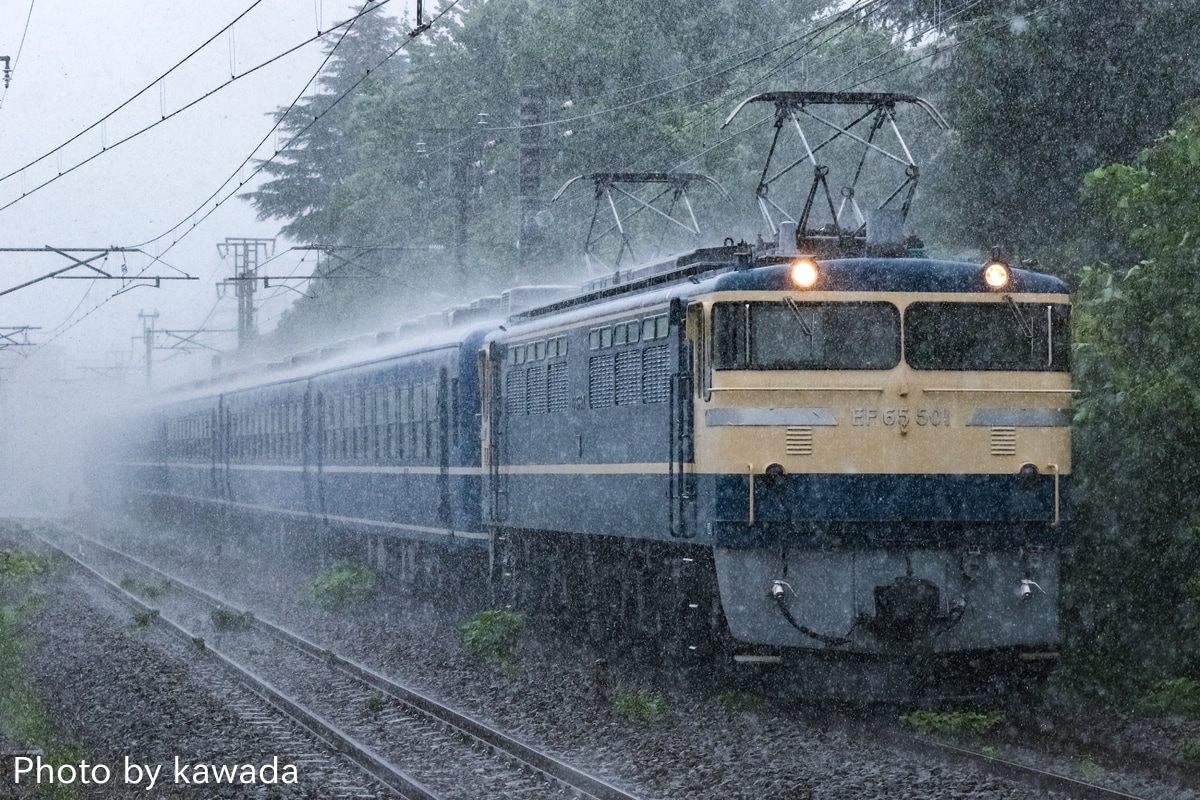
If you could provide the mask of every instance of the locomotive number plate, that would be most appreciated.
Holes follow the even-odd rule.
[[[856,427],[880,426],[906,428],[912,425],[920,427],[949,427],[951,423],[951,415],[948,409],[914,409],[902,408],[852,408],[852,425]]]

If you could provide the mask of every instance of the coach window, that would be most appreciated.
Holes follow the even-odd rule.
[[[460,436],[459,423],[460,418],[459,409],[459,378],[455,377],[450,380],[450,418],[451,444],[454,448],[458,446]]]
[[[343,443],[342,430],[342,404],[343,398],[340,392],[330,398],[329,411],[329,426],[334,435],[331,441],[335,448],[329,454],[330,458],[339,459],[345,457],[342,448]]]
[[[365,388],[359,392],[359,413],[357,421],[359,444],[359,459],[366,459],[371,457],[372,447],[371,441],[372,437],[371,427],[373,414],[373,391]]]
[[[321,415],[321,423],[323,431],[323,442],[322,459],[334,459],[335,448],[334,437],[333,405],[334,398],[326,396],[323,392],[318,395],[318,408]]]
[[[295,401],[292,405],[292,414],[291,459],[298,459],[301,457],[302,447],[303,423],[302,418],[302,406],[300,401]]]
[[[420,459],[425,450],[424,437],[424,393],[422,384],[415,384],[410,387],[412,391],[411,398],[410,436],[409,440],[412,446],[411,457],[414,460]]]
[[[440,446],[439,436],[440,432],[439,417],[441,410],[438,394],[438,386],[436,382],[426,384],[427,429],[426,450],[425,456],[427,460],[434,458]]]
[[[362,455],[362,437],[361,433],[363,401],[361,390],[357,390],[348,395],[348,410],[346,424],[346,434],[348,441],[348,458],[356,459]]]
[[[356,459],[366,458],[367,453],[368,441],[366,433],[366,423],[369,412],[369,393],[360,387],[353,395],[353,416],[350,422],[351,428],[350,432],[353,450],[352,457]]]
[[[641,340],[646,341],[663,338],[667,337],[668,325],[667,315],[657,315],[659,316],[649,317],[643,320],[641,326]]]
[[[269,458],[278,460],[281,456],[281,441],[280,437],[281,429],[281,421],[280,408],[278,404],[272,403],[268,408],[268,417],[270,429],[269,448]]]
[[[327,441],[327,448],[326,455],[328,459],[333,460],[338,458],[339,439],[338,426],[338,410],[340,402],[339,396],[333,393],[326,395],[325,409],[326,419],[325,429]]]

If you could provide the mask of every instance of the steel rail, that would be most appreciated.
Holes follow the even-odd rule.
[[[512,737],[480,721],[461,713],[429,696],[415,690],[282,627],[253,615],[253,626],[286,644],[341,670],[352,677],[394,697],[402,703],[450,728],[543,774],[557,782],[597,800],[639,800],[636,796]],[[108,544],[79,533],[72,533],[78,538],[130,562],[206,602],[243,614],[250,610],[238,608],[189,583]],[[117,586],[124,595],[129,593]]]
[[[892,729],[879,728],[876,732],[878,736],[898,742],[904,748],[959,765],[977,767],[994,776],[1016,781],[1042,790],[1059,792],[1078,800],[1143,800],[1139,796],[1027,765],[996,756],[986,754],[944,742],[924,738]]]
[[[438,796],[410,775],[388,763],[373,751],[318,714],[310,711],[297,701],[219,652],[206,646],[204,653],[227,670],[235,678],[283,716],[299,725],[315,738],[352,761],[368,774],[407,800],[443,800]],[[60,545],[35,532],[37,538],[72,561],[98,581],[102,587],[119,600],[142,611],[157,612],[154,608]],[[184,627],[156,613],[154,621],[187,643],[193,644],[201,640]],[[75,534],[79,538],[133,561],[184,588],[177,580],[148,565],[87,537]]]

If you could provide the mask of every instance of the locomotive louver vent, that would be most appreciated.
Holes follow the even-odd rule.
[[[560,361],[549,365],[548,386],[548,404],[550,412],[566,411],[568,404],[567,365],[565,361]]]
[[[506,413],[511,414],[519,414],[524,412],[526,401],[526,374],[524,370],[516,369],[509,372],[506,378],[505,394],[506,398]]]
[[[539,414],[548,412],[548,400],[547,371],[544,367],[532,367],[527,370],[526,389],[526,414]]]
[[[813,451],[813,428],[808,426],[791,426],[786,429],[785,440],[785,451],[787,455],[811,455]]]
[[[614,368],[614,358],[612,354],[598,356],[589,358],[589,404],[591,408],[608,407],[614,405],[614,391],[615,387]]]
[[[640,350],[627,350],[616,354],[615,375],[615,401],[617,405],[629,405],[641,403],[641,379],[642,367]]]
[[[647,348],[643,354],[643,398],[645,402],[650,403],[665,402],[669,395],[670,379],[668,371],[668,348],[664,345]]]
[[[1016,454],[1016,429],[1013,427],[997,427],[991,429],[991,454],[995,456],[1010,456]]]

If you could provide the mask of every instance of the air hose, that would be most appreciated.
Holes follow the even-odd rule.
[[[801,633],[830,647],[836,647],[843,646],[849,643],[849,639],[821,634],[799,623],[788,608],[786,602],[786,590],[791,588],[785,581],[777,580],[773,583],[770,593],[771,598],[787,621]]]

